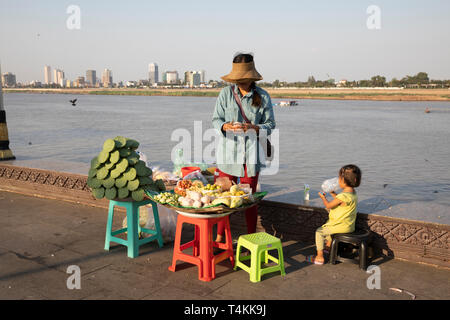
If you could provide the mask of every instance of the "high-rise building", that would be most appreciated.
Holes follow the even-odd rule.
[[[95,87],[97,82],[96,73],[96,71],[94,70],[87,70],[86,73],[86,82],[88,86],[90,86]]]
[[[156,63],[152,63],[150,64],[149,65],[149,81],[150,85],[154,84],[159,82],[158,76],[159,72],[158,70],[158,66]]]
[[[8,87],[14,87],[16,84],[16,76],[13,74],[9,72],[7,72],[2,74],[2,80],[3,86]]]
[[[201,70],[200,73],[200,82],[202,83],[206,83],[206,74],[205,70]]]
[[[46,65],[44,68],[44,83],[48,85],[50,85],[52,82],[51,71],[51,67]]]
[[[75,82],[74,86],[75,84],[78,87],[84,87],[85,85],[85,77],[81,76],[79,76]]]
[[[186,85],[187,85],[191,87],[195,86],[199,86],[201,82],[201,72],[195,71],[186,71],[185,74],[185,78],[184,80]]]
[[[54,82],[62,87],[64,87],[64,72],[62,70],[58,69],[54,69]]]
[[[177,71],[167,71],[164,73],[165,77],[165,82],[169,84],[176,84],[178,81],[179,80],[178,73]]]
[[[102,81],[103,87],[112,87],[113,82],[112,77],[112,71],[108,69],[105,69],[102,74]]]

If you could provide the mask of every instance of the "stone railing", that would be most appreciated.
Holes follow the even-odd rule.
[[[450,267],[450,253],[449,246],[450,226],[446,225],[381,216],[370,214],[358,213],[357,222],[357,227],[368,229],[372,232],[372,247],[376,253],[381,253],[389,257],[401,258],[410,261],[428,263],[446,267]],[[107,208],[109,202],[105,199],[97,200],[92,196],[89,188],[86,184],[87,176],[68,173],[21,167],[0,163],[0,190],[15,192],[29,195],[73,202],[88,205]],[[315,230],[327,220],[328,214],[325,209],[270,201],[261,201],[258,209],[259,214],[257,226],[257,231],[265,231],[284,240],[294,240],[313,245]],[[233,227],[233,233],[246,234],[246,229],[244,213],[238,213],[231,216],[231,223]]]

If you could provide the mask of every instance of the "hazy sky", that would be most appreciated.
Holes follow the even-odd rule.
[[[44,65],[63,69],[67,78],[72,80],[85,73],[87,69],[95,69],[99,77],[104,68],[112,69],[114,82],[148,78],[148,64],[155,61],[161,70],[177,70],[181,76],[186,70],[206,70],[206,79],[217,79],[231,70],[232,55],[237,51],[252,51],[255,55],[255,64],[265,80],[305,81],[310,74],[317,79],[331,78],[352,80],[365,79],[378,74],[386,76],[388,80],[426,71],[432,79],[450,79],[450,1],[381,0],[313,1],[288,0],[229,1],[202,0],[130,1],[76,0],[66,1],[0,0],[0,56],[2,72],[15,72],[18,81],[44,80]],[[70,15],[66,11],[69,5],[78,5],[81,11],[81,29],[69,30],[65,24]],[[368,30],[366,23],[370,15],[366,11],[371,4],[380,7],[381,30]]]

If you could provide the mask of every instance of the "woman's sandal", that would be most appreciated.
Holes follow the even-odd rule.
[[[317,256],[310,255],[306,257],[305,261],[311,263],[318,265],[323,265],[324,263],[325,262],[320,262],[315,260],[315,257]]]

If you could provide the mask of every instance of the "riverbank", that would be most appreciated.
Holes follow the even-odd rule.
[[[383,89],[369,88],[365,89],[339,88],[321,89],[323,88],[291,89],[277,89],[265,88],[269,93],[273,99],[316,99],[339,100],[365,100],[388,101],[450,101],[450,89]],[[146,89],[124,88],[69,88],[61,89],[5,88],[4,93],[11,93],[70,94],[116,95],[139,96],[176,96],[217,97],[222,88],[202,89]]]

